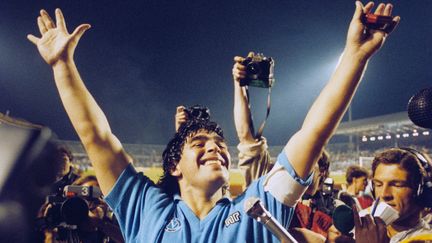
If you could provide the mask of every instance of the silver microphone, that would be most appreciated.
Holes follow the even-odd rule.
[[[244,204],[244,211],[251,217],[261,223],[279,239],[283,243],[298,243],[292,235],[274,218],[272,216],[268,210],[267,211],[259,198],[251,197],[246,200]]]

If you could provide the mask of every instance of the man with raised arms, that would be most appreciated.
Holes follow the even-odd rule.
[[[153,184],[150,179],[135,170],[131,160],[120,142],[112,132],[105,115],[85,86],[74,63],[73,55],[79,40],[90,25],[82,24],[69,35],[62,13],[58,8],[55,12],[56,22],[42,9],[37,21],[42,37],[38,38],[28,34],[28,39],[36,45],[42,57],[53,69],[55,82],[65,109],[89,156],[106,200],[117,216],[123,234],[127,242],[278,242],[277,238],[256,221],[246,215],[243,209],[244,201],[250,197],[258,197],[278,221],[284,226],[288,226],[293,214],[293,207],[311,182],[311,171],[346,110],[363,74],[369,59],[383,44],[387,34],[381,31],[366,30],[361,21],[362,14],[372,11],[373,2],[364,6],[357,0],[355,12],[349,27],[345,49],[338,66],[329,81],[311,107],[300,130],[290,138],[271,171],[251,184],[242,195],[233,200],[224,197],[224,187],[228,182],[230,158],[221,128],[215,123],[202,120],[191,120],[182,125],[168,144],[163,156],[164,175],[158,185]],[[379,4],[375,11],[376,14],[391,16],[392,5]]]

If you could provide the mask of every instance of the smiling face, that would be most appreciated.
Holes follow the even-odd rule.
[[[188,136],[182,150],[181,158],[176,167],[171,174],[177,178],[180,186],[180,192],[187,190],[201,190],[210,196],[227,184],[229,179],[229,173],[230,157],[224,139],[214,132],[209,132],[203,129]]]
[[[398,220],[394,223],[402,223],[413,218],[418,217],[421,208],[416,204],[414,196],[416,191],[411,184],[409,178],[409,173],[398,164],[387,164],[381,163],[376,168],[373,179],[375,195],[398,211],[400,216]]]

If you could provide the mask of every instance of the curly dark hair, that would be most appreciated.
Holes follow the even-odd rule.
[[[195,134],[199,131],[215,132],[217,134],[221,137],[224,138],[222,129],[217,123],[206,120],[200,119],[191,119],[181,125],[177,132],[174,136],[168,143],[162,155],[163,165],[163,169],[164,173],[160,178],[157,184],[164,192],[170,195],[179,194],[180,190],[178,182],[176,177],[172,176],[171,173],[175,168],[180,160],[184,145],[188,137]]]

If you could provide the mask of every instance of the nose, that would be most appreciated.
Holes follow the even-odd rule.
[[[388,185],[383,185],[381,190],[381,194],[383,195],[377,195],[380,196],[382,200],[387,201],[391,201],[393,198],[391,187]]]
[[[208,142],[207,140],[206,147],[206,152],[211,153],[215,152],[220,153],[221,151],[220,147],[218,145],[215,141],[209,140]]]

